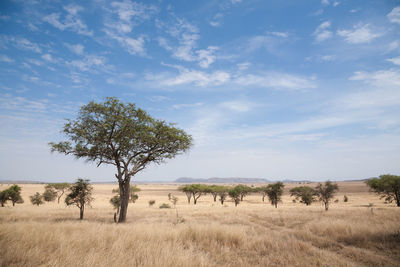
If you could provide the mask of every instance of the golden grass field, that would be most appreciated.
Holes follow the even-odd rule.
[[[47,203],[38,207],[30,203],[29,196],[44,191],[44,185],[34,184],[22,184],[22,193],[25,203],[12,207],[11,203],[0,209],[0,266],[400,266],[400,209],[393,204],[385,204],[361,182],[339,182],[338,203],[332,203],[327,213],[321,203],[314,203],[310,206],[292,202],[287,190],[299,184],[286,184],[283,202],[276,209],[266,202],[262,203],[260,195],[249,195],[237,208],[230,200],[223,206],[218,202],[214,203],[211,195],[201,196],[196,206],[187,204],[186,195],[176,191],[177,184],[156,184],[138,185],[142,190],[136,203],[129,205],[127,224],[114,224],[113,219],[114,211],[108,200],[112,197],[111,189],[117,185],[94,185],[94,201],[91,208],[86,208],[84,221],[79,221],[79,209],[75,207],[67,207],[62,203]],[[167,195],[171,192],[179,198],[177,209],[180,216],[177,221],[175,209],[158,209],[159,204],[169,203]],[[147,204],[150,199],[156,200],[156,204],[152,207]],[[344,193],[350,198],[348,203],[343,202]],[[7,188],[5,184],[0,186],[0,190]]]

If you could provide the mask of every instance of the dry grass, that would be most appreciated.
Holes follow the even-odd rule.
[[[236,208],[231,201],[222,207],[218,202],[214,203],[211,196],[202,196],[196,206],[186,204],[186,196],[176,191],[177,185],[140,185],[139,200],[134,204],[130,204],[127,224],[113,224],[113,210],[108,201],[111,197],[112,185],[95,185],[93,207],[86,210],[84,221],[78,221],[79,213],[77,208],[67,207],[63,204],[50,203],[37,207],[29,203],[29,196],[37,192],[43,192],[43,185],[22,185],[25,204],[0,208],[0,266],[400,266],[400,208],[382,203],[377,196],[368,192],[367,186],[360,182],[339,183],[341,190],[338,194],[339,203],[333,203],[329,211],[325,212],[323,206],[317,203],[307,207],[299,203],[292,203],[291,198],[286,194],[277,209],[266,203],[262,203],[260,195],[250,195]],[[175,209],[158,209],[160,203],[168,203],[168,196],[169,191],[179,197],[177,207],[181,221],[177,223]],[[150,199],[156,200],[156,204],[152,207],[147,206]],[[343,203],[343,194],[349,196],[349,202]],[[374,204],[372,213],[368,203]],[[285,190],[297,185],[289,184]],[[2,185],[0,191],[7,186]]]

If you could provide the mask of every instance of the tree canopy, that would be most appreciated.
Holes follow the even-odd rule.
[[[152,118],[148,113],[131,103],[124,103],[115,98],[107,98],[104,103],[91,102],[86,105],[82,106],[75,120],[68,120],[64,126],[63,132],[69,140],[56,143],[49,143],[52,151],[56,151],[67,155],[69,154],[97,163],[97,165],[106,164],[114,165],[118,171],[115,175],[119,183],[121,202],[121,208],[119,216],[119,222],[126,221],[127,208],[129,199],[130,183],[131,177],[145,168],[151,163],[161,164],[166,159],[170,159],[183,152],[187,151],[192,146],[192,137],[180,129],[176,128],[174,124]]]
[[[271,203],[271,205],[274,205],[276,209],[279,201],[280,202],[281,201],[281,197],[283,193],[284,184],[281,182],[277,182],[273,184],[269,184],[267,187],[267,195]]]
[[[370,188],[370,190],[378,194],[388,202],[390,203],[394,201],[395,201],[397,206],[400,207],[400,176],[393,175],[389,174],[384,174],[386,175],[380,175],[379,178],[373,178],[366,181],[366,183]]]
[[[317,191],[311,187],[307,186],[301,186],[297,187],[290,189],[290,196],[294,196],[295,198],[296,199],[301,201],[299,202],[306,204],[307,206],[312,204],[311,203],[316,200],[317,195]]]
[[[320,183],[319,183],[315,189],[318,195],[320,202],[321,200],[324,204],[326,212],[329,208],[329,204],[330,202],[333,198],[335,194],[338,190],[338,185],[335,183],[330,182],[332,181],[326,181],[324,185]]]
[[[90,205],[90,204],[93,199],[91,195],[92,195],[92,193],[93,187],[90,185],[89,180],[85,179],[78,178],[76,182],[69,188],[70,192],[66,197],[65,200],[66,205],[76,205],[80,210],[80,220],[84,219],[83,218],[84,213],[85,205]]]

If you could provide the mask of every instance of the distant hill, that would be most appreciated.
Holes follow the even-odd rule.
[[[179,178],[174,181],[176,183],[265,183],[270,182],[269,180],[260,178],[189,178],[183,177],[185,178]]]

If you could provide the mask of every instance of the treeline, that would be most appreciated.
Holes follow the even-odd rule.
[[[234,186],[211,185],[201,184],[184,185],[179,187],[178,190],[186,194],[188,203],[193,199],[194,206],[196,205],[199,198],[204,195],[211,194],[215,203],[218,199],[223,206],[223,204],[229,196],[235,204],[236,207],[247,195],[256,193],[261,194],[263,203],[267,196],[270,203],[277,208],[283,194],[284,184],[280,182],[257,187],[251,187],[241,184]],[[307,186],[303,186],[292,188],[290,191],[290,195],[294,197],[295,200],[298,200],[302,203],[309,205],[315,201],[320,201],[324,203],[326,211],[329,207],[329,204],[338,190],[337,184],[328,181],[323,184],[318,184],[318,186],[314,188]]]

